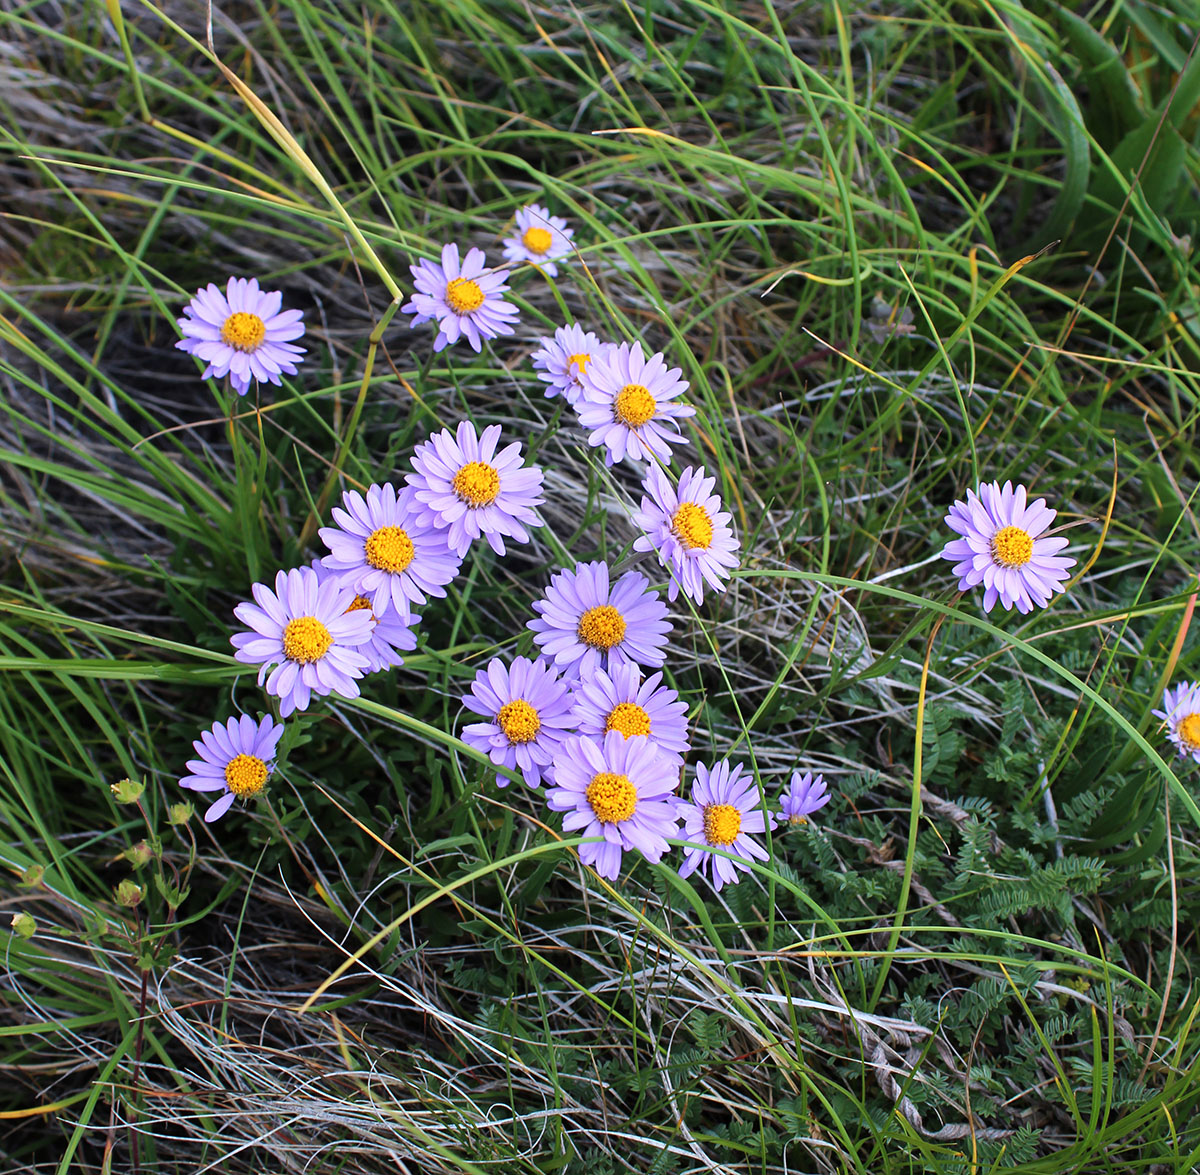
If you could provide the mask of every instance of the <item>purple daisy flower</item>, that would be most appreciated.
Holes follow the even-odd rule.
[[[572,248],[573,230],[568,227],[566,219],[551,215],[547,209],[536,203],[522,208],[516,213],[515,224],[516,236],[504,240],[503,249],[506,260],[512,263],[528,262],[540,267],[548,277],[556,277],[558,272],[555,260],[569,254]]]
[[[409,611],[407,619],[401,618],[389,601],[385,602],[382,614],[373,612],[371,599],[364,595],[356,595],[346,611],[369,610],[374,621],[369,640],[356,648],[369,661],[365,672],[369,674],[400,666],[404,663],[400,653],[416,650],[417,638],[414,629],[421,617]],[[320,560],[314,560],[311,565],[321,584],[330,579],[337,580],[337,574],[326,569]]]
[[[731,569],[737,567],[739,542],[732,534],[729,512],[723,511],[720,498],[711,493],[716,478],[705,476],[705,469],[689,467],[684,470],[676,489],[658,465],[651,465],[642,485],[646,493],[632,519],[646,533],[634,541],[635,551],[656,551],[661,562],[670,572],[668,599],[674,601],[680,589],[697,603],[702,601],[705,580],[714,591],[723,592]]]
[[[666,639],[673,626],[667,618],[667,607],[652,590],[646,577],[635,571],[626,572],[609,590],[609,569],[603,562],[579,563],[574,570],[564,570],[553,577],[542,600],[532,604],[539,617],[527,623],[543,655],[552,660],[563,675],[589,677],[593,671],[604,666],[610,673],[618,666],[631,663],[655,668],[664,664]]]
[[[370,610],[349,610],[355,596],[353,589],[340,587],[335,581],[320,582],[310,566],[277,573],[274,591],[261,582],[251,586],[256,603],[243,602],[234,608],[235,616],[254,631],[235,633],[230,639],[237,650],[236,659],[246,664],[260,663],[258,683],[280,698],[280,716],[306,709],[312,696],[335,692],[350,699],[359,695],[357,681],[367,669],[369,660],[358,648],[370,640],[373,619]],[[271,665],[277,667],[266,676]]]
[[[203,816],[207,823],[220,818],[237,799],[246,799],[261,793],[274,767],[273,757],[284,727],[267,715],[257,725],[247,714],[224,722],[217,721],[192,744],[198,758],[187,762],[188,774],[179,780],[181,788],[204,792],[224,791]]]
[[[442,249],[441,264],[425,259],[410,267],[417,290],[401,310],[415,315],[410,324],[414,327],[436,318],[440,326],[433,348],[437,353],[464,335],[475,352],[481,352],[482,340],[514,333],[513,321],[519,316],[518,308],[504,300],[502,295],[508,288],[505,283],[506,271],[487,271],[486,257],[482,250],[471,248],[460,265],[457,244],[447,244]]]
[[[719,891],[724,884],[739,881],[738,872],[751,872],[750,859],[768,860],[767,851],[747,834],[765,832],[767,818],[773,831],[776,819],[761,810],[758,790],[752,776],[741,777],[742,764],[732,766],[726,758],[710,768],[698,762],[689,802],[677,801],[677,809],[684,823],[684,837],[692,843],[685,850],[685,860],[679,871],[680,877],[687,877],[698,868],[710,879],[715,890]],[[712,853],[711,847],[723,850],[736,855],[730,858]]]
[[[551,781],[554,756],[562,742],[575,728],[568,686],[547,663],[518,656],[507,669],[497,657],[478,672],[469,693],[462,698],[465,707],[487,720],[465,726],[462,740],[477,749],[487,753],[494,764],[512,770],[520,770],[527,784],[536,788],[544,778]],[[507,777],[497,776],[498,786],[507,786]]]
[[[343,494],[344,509],[332,508],[335,527],[322,527],[318,533],[331,553],[321,560],[323,567],[336,574],[339,583],[371,598],[371,607],[377,617],[387,611],[388,603],[405,624],[413,603],[424,604],[427,596],[445,597],[445,585],[452,581],[460,569],[461,559],[450,550],[445,531],[417,519],[423,509],[415,502],[412,489],[404,488],[398,493],[391,484],[369,486],[366,496],[350,489]]]
[[[611,675],[598,668],[577,686],[574,701],[574,715],[580,735],[601,739],[610,731],[617,731],[627,738],[643,738],[679,768],[683,766],[683,754],[689,747],[685,702],[678,700],[678,692],[661,685],[663,673],[655,673],[643,682],[638,665],[627,664],[614,667]]]
[[[676,835],[679,822],[671,799],[679,778],[676,766],[643,740],[628,739],[615,731],[606,734],[602,743],[576,736],[564,741],[554,760],[556,786],[546,793],[547,805],[554,811],[564,812],[563,832],[582,832],[584,836],[603,837],[603,842],[579,845],[580,862],[594,867],[599,875],[613,882],[619,877],[623,852],[638,849],[651,863],[658,862],[669,847],[666,838]]]
[[[261,291],[256,280],[230,277],[224,295],[214,283],[199,290],[184,309],[184,316],[176,322],[185,337],[174,345],[208,363],[202,378],[229,376],[231,384],[238,395],[246,395],[251,379],[281,385],[280,374],[296,374],[297,362],[306,350],[291,343],[305,333],[301,310],[281,311],[282,295],[279,291]]]
[[[1152,714],[1166,722],[1168,738],[1177,749],[1179,756],[1185,758],[1190,757],[1200,763],[1200,683],[1184,682],[1176,687],[1166,689],[1163,694],[1161,710],[1153,710]]]
[[[582,393],[581,375],[593,359],[606,353],[612,344],[602,343],[594,333],[584,330],[576,324],[556,328],[553,338],[541,338],[541,349],[533,353],[531,359],[539,379],[548,384],[545,395],[548,399],[560,394],[573,406],[577,405]]]
[[[680,434],[677,420],[695,415],[695,408],[672,401],[690,386],[680,378],[680,368],[668,369],[663,355],[658,352],[646,359],[640,343],[612,345],[588,363],[580,378],[582,393],[575,406],[581,426],[592,430],[587,441],[594,447],[606,446],[606,465],[610,466],[628,457],[633,461],[648,460],[653,456],[668,464],[671,460],[671,444],[686,444],[686,438]]]
[[[818,774],[814,777],[812,773],[795,770],[793,774],[788,788],[780,795],[781,814],[788,823],[793,825],[807,823],[807,817],[828,803],[831,797],[822,775]]]
[[[1036,605],[1044,607],[1062,586],[1076,560],[1058,555],[1069,543],[1065,537],[1040,537],[1057,516],[1040,498],[1028,504],[1026,487],[1006,481],[1002,488],[998,482],[980,484],[976,494],[968,490],[966,503],[955,501],[944,522],[961,537],[948,542],[941,553],[943,558],[957,562],[952,572],[960,577],[959,589],[963,591],[981,584],[985,585],[984,610],[989,613],[998,600],[1007,611],[1014,607],[1024,615]]]
[[[472,540],[483,535],[496,554],[505,555],[504,535],[523,543],[530,541],[526,526],[543,526],[533,508],[541,504],[542,472],[537,466],[524,468],[520,443],[511,443],[497,454],[496,449],[501,430],[499,425],[488,426],[479,437],[470,422],[460,422],[456,435],[444,430],[416,447],[412,459],[413,472],[405,478],[423,509],[419,522],[448,531],[449,550],[460,557],[466,554]]]

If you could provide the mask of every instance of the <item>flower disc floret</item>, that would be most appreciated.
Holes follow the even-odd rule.
[[[292,343],[306,332],[300,310],[281,311],[282,295],[279,291],[261,291],[256,280],[230,277],[223,293],[214,283],[198,291],[185,308],[177,324],[184,337],[174,345],[207,363],[201,378],[224,378],[227,374],[237,395],[246,395],[252,380],[280,385],[282,374],[293,375],[305,350]]]
[[[513,443],[496,452],[501,430],[499,425],[488,426],[480,436],[469,422],[462,421],[454,434],[445,429],[416,447],[412,460],[413,472],[407,475],[407,482],[420,508],[420,523],[443,531],[452,552],[459,557],[465,555],[472,541],[482,535],[497,554],[505,555],[504,535],[524,544],[529,541],[528,527],[543,525],[534,508],[542,504],[542,471],[536,467],[524,467],[520,443]]]
[[[998,601],[1007,611],[1015,607],[1023,615],[1049,603],[1054,593],[1061,591],[1075,560],[1058,554],[1067,546],[1067,538],[1044,536],[1057,514],[1040,498],[1028,503],[1026,486],[1004,482],[982,483],[975,492],[968,491],[966,501],[955,501],[944,521],[960,537],[950,540],[941,551],[942,557],[955,563],[953,571],[959,578],[959,590],[984,585],[984,611],[989,613]]]
[[[249,798],[262,792],[275,766],[274,756],[285,727],[267,715],[257,723],[246,715],[223,722],[217,721],[192,744],[197,758],[186,762],[188,773],[178,781],[183,788],[196,791],[222,793],[205,814],[206,823],[219,819],[237,799]]]
[[[450,550],[445,533],[421,517],[423,511],[410,489],[385,484],[369,486],[365,496],[354,490],[344,492],[341,508],[335,507],[331,512],[335,526],[321,528],[318,533],[330,552],[320,561],[325,569],[333,573],[340,584],[368,597],[375,616],[380,619],[391,607],[400,623],[409,624],[413,606],[446,595],[445,587],[459,573],[461,558]]]
[[[1183,682],[1179,686],[1165,689],[1162,700],[1162,709],[1152,710],[1153,714],[1164,721],[1168,737],[1180,756],[1200,763],[1200,682]]]
[[[531,360],[539,379],[548,384],[544,395],[548,398],[561,395],[572,405],[576,405],[582,394],[581,377],[593,361],[607,352],[611,344],[602,343],[593,332],[584,331],[577,323],[555,329],[553,337],[540,339],[540,349],[533,353]]]
[[[741,764],[730,767],[728,760],[721,760],[710,769],[703,763],[697,763],[696,776],[688,802],[680,801],[676,805],[683,822],[683,836],[689,843],[685,849],[685,860],[678,873],[685,878],[698,869],[709,877],[714,888],[719,891],[723,885],[740,880],[740,874],[751,871],[751,860],[768,860],[768,853],[752,836],[776,827],[773,815],[763,812],[757,787],[752,777],[742,775]],[[719,855],[713,848],[733,855]]]
[[[552,779],[552,760],[563,740],[574,728],[569,687],[547,663],[517,656],[507,668],[498,657],[477,673],[469,692],[462,699],[465,708],[484,720],[464,727],[462,738],[467,744],[486,754],[496,766],[519,772],[529,786],[536,787],[545,779]],[[502,775],[496,780],[501,787],[508,785],[508,777]]]
[[[564,218],[552,215],[542,206],[534,204],[521,208],[515,215],[515,235],[504,239],[503,252],[506,260],[515,264],[526,262],[536,265],[549,277],[557,277],[558,267],[555,262],[571,252],[573,231]]]
[[[223,774],[229,790],[238,798],[245,798],[257,794],[263,789],[269,774],[266,763],[257,756],[240,753],[227,763]]]
[[[564,570],[553,577],[542,600],[532,604],[537,617],[528,623],[537,645],[559,670],[573,678],[590,676],[597,668],[610,669],[629,663],[657,667],[665,661],[665,644],[673,625],[667,618],[667,607],[650,588],[648,579],[636,571],[627,572],[610,588],[608,566],[602,562],[578,563],[573,570]]]
[[[285,717],[297,709],[306,709],[313,694],[337,693],[350,699],[359,695],[357,681],[369,667],[369,660],[358,648],[369,641],[374,620],[370,612],[348,609],[356,593],[332,580],[322,582],[310,567],[278,572],[273,589],[259,582],[251,586],[255,603],[243,602],[234,609],[235,616],[252,631],[236,633],[231,637],[239,662],[260,665],[258,682],[280,699],[280,714]]]
[[[414,315],[410,324],[414,327],[436,319],[439,329],[433,348],[436,353],[464,337],[475,352],[481,352],[483,340],[514,333],[514,324],[519,314],[517,307],[504,300],[506,272],[488,271],[485,253],[472,247],[460,263],[457,244],[447,244],[442,248],[440,264],[424,258],[410,268],[416,289],[410,300],[401,307],[402,312]]]
[[[702,601],[706,585],[712,590],[723,593],[732,570],[738,566],[739,543],[731,529],[731,515],[723,509],[720,498],[713,493],[715,477],[707,476],[704,467],[684,469],[676,487],[659,467],[651,465],[642,484],[644,493],[639,510],[634,513],[633,520],[645,533],[634,542],[635,551],[655,552],[670,576],[667,599],[674,600],[680,591],[697,603]]]
[[[625,738],[649,735],[651,726],[650,717],[647,711],[636,703],[621,702],[614,707],[605,720],[605,731],[619,731]]]
[[[671,445],[687,443],[679,430],[679,421],[696,413],[692,406],[675,401],[690,387],[678,368],[669,369],[661,352],[647,357],[638,343],[623,343],[596,354],[579,375],[581,394],[574,405],[581,425],[591,431],[587,440],[593,447],[605,446],[607,466],[623,460],[648,461],[654,458],[669,464],[671,460]]]
[[[547,791],[547,804],[552,810],[564,813],[563,832],[597,839],[579,845],[580,862],[593,866],[601,876],[613,881],[619,876],[623,853],[637,848],[650,862],[657,862],[668,849],[667,838],[676,834],[678,821],[672,800],[679,769],[644,739],[628,739],[614,730],[599,740],[576,736],[565,739],[554,759],[555,787]]]

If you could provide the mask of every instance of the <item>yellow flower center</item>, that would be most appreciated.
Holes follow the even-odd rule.
[[[231,314],[225,321],[221,330],[221,339],[228,345],[242,352],[253,352],[261,345],[265,336],[265,324],[259,316],[251,313],[239,311]]]
[[[371,601],[368,597],[361,595],[356,595],[351,603],[345,611],[348,613],[357,610],[371,610]]]
[[[599,773],[594,776],[586,790],[586,798],[598,820],[603,823],[618,823],[631,818],[637,806],[637,795],[635,787],[625,774]]]
[[[302,665],[317,661],[322,658],[333,644],[333,637],[324,624],[313,616],[293,618],[284,629],[282,640],[285,657]]]
[[[581,374],[586,371],[586,366],[591,359],[591,355],[587,353],[578,353],[568,356],[567,362],[568,372],[573,364],[577,364]]]
[[[993,557],[1000,566],[1007,568],[1017,568],[1030,563],[1033,551],[1033,538],[1024,530],[1014,526],[1006,526],[999,530],[992,539],[991,546]]]
[[[531,252],[539,255],[546,254],[554,241],[550,231],[541,227],[534,226],[527,229],[522,237],[522,244]]]
[[[613,406],[614,419],[618,422],[626,424],[629,428],[638,428],[655,416],[656,401],[647,388],[639,384],[629,384],[622,387],[615,399]]]
[[[450,309],[456,313],[462,315],[478,309],[484,303],[484,294],[479,284],[472,280],[459,277],[452,280],[448,283],[445,293],[445,300]]]
[[[706,550],[711,546],[714,532],[712,520],[705,508],[694,502],[682,502],[672,517],[671,528],[682,545],[689,550],[695,549]]]
[[[709,804],[704,809],[704,827],[706,840],[709,844],[723,847],[732,844],[740,833],[742,821],[740,810],[732,805],[722,804]]]
[[[1178,734],[1182,741],[1192,750],[1200,750],[1200,713],[1193,713],[1183,717],[1178,726]]]
[[[476,461],[463,465],[454,476],[451,487],[459,499],[476,508],[488,505],[494,502],[500,492],[500,481],[497,469],[489,463]]]
[[[267,765],[259,758],[248,754],[240,753],[229,761],[224,770],[225,781],[230,791],[239,798],[244,798],[258,794],[262,790],[268,775]]]
[[[625,738],[648,735],[650,731],[650,719],[646,710],[635,703],[621,702],[608,715],[605,727],[606,732],[619,731]]]
[[[510,744],[527,743],[533,741],[537,736],[541,727],[538,711],[526,700],[518,698],[510,701],[501,707],[497,714],[496,720]]]
[[[405,529],[399,526],[391,525],[377,528],[367,538],[365,544],[365,553],[366,561],[371,567],[391,573],[399,573],[405,571],[414,559],[415,553],[414,544]]]
[[[626,621],[618,610],[610,605],[601,605],[586,610],[580,618],[577,628],[577,635],[582,642],[601,651],[608,651],[623,640],[626,630]]]

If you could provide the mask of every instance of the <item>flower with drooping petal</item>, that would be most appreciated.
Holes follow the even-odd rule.
[[[418,519],[423,512],[409,487],[398,492],[391,484],[370,485],[365,496],[351,489],[343,492],[343,509],[334,507],[331,514],[337,526],[320,528],[318,533],[331,553],[320,560],[326,569],[335,573],[340,584],[370,598],[370,605],[377,618],[385,612],[389,603],[400,620],[406,624],[413,604],[425,604],[427,596],[445,597],[445,586],[458,574],[462,559],[450,550],[445,531]]]
[[[1162,719],[1166,723],[1168,737],[1182,758],[1190,757],[1200,763],[1200,683],[1184,682],[1176,687],[1166,689],[1163,694],[1161,710],[1152,710],[1153,715]]]
[[[1065,537],[1041,537],[1057,516],[1041,497],[1027,504],[1027,487],[1006,481],[1002,488],[998,482],[980,484],[977,493],[968,491],[966,502],[955,501],[945,519],[947,525],[961,537],[948,542],[941,553],[943,558],[956,562],[953,573],[960,577],[960,591],[984,584],[984,611],[990,612],[998,600],[1007,611],[1015,606],[1022,615],[1048,603],[1055,592],[1061,590],[1075,559],[1058,555],[1069,543]]]
[[[370,640],[373,619],[370,610],[350,610],[356,592],[331,580],[321,584],[311,566],[276,573],[274,592],[262,582],[251,586],[255,603],[243,602],[233,609],[238,619],[254,631],[235,633],[231,638],[239,662],[260,665],[258,683],[280,698],[281,717],[306,708],[313,694],[337,693],[350,699],[359,695],[358,682],[370,663],[358,648]]]
[[[684,469],[676,488],[658,465],[651,465],[642,484],[645,494],[632,520],[646,533],[634,541],[635,551],[655,551],[670,575],[668,599],[673,601],[681,590],[697,603],[701,602],[706,581],[714,591],[724,592],[731,569],[737,567],[739,542],[732,533],[729,513],[723,510],[720,498],[712,493],[716,478],[706,476],[704,467]]]
[[[678,368],[669,369],[661,352],[646,357],[639,342],[615,345],[589,362],[580,375],[582,393],[575,406],[581,426],[592,430],[588,438],[589,445],[606,447],[606,466],[627,458],[634,461],[650,460],[652,455],[668,465],[671,460],[671,445],[687,443],[679,431],[678,420],[695,415],[696,409],[674,400],[690,387]]]
[[[370,639],[356,649],[369,661],[365,672],[369,674],[400,666],[404,663],[400,653],[414,651],[418,641],[414,629],[421,619],[417,614],[409,612],[406,618],[401,618],[389,601],[385,601],[382,613],[374,613],[371,599],[364,595],[356,595],[346,611],[370,610],[373,621]],[[311,565],[321,583],[338,578],[336,573],[325,568],[320,560],[314,560]]]
[[[433,348],[436,353],[465,336],[474,352],[481,352],[482,340],[514,333],[514,323],[519,314],[518,307],[504,300],[506,271],[487,271],[486,257],[482,250],[471,248],[460,265],[457,244],[447,244],[442,248],[440,264],[423,258],[411,267],[416,291],[401,310],[414,315],[410,325],[415,327],[436,318],[440,327]]]
[[[683,754],[689,746],[685,703],[679,700],[677,692],[661,684],[664,675],[656,672],[642,682],[640,668],[635,664],[616,665],[609,674],[598,668],[581,680],[576,689],[573,711],[580,735],[601,739],[610,731],[617,731],[627,738],[643,738],[679,767],[683,766]]]
[[[583,330],[577,323],[555,329],[553,338],[541,338],[541,349],[533,353],[531,360],[540,380],[549,384],[544,395],[549,399],[560,394],[573,406],[577,405],[582,394],[581,375],[593,359],[606,353],[612,344],[602,343],[594,333]]]
[[[516,236],[505,239],[503,249],[506,260],[512,263],[528,262],[540,267],[548,277],[556,277],[558,270],[555,261],[571,252],[573,231],[564,218],[551,215],[547,209],[535,203],[522,208],[516,213],[515,224]]]
[[[709,877],[715,890],[719,891],[724,884],[739,881],[739,872],[751,872],[751,859],[768,860],[768,852],[749,835],[765,833],[769,818],[772,831],[776,828],[774,815],[762,812],[758,790],[752,776],[742,777],[742,764],[731,767],[726,758],[710,768],[699,762],[689,801],[677,801],[677,808],[684,823],[683,835],[690,843],[685,850],[685,860],[679,871],[680,877],[687,877],[698,868]],[[736,855],[730,858],[710,852],[713,847]]]
[[[564,813],[563,832],[604,838],[602,842],[579,845],[580,862],[593,866],[601,877],[615,881],[619,875],[623,853],[637,848],[653,864],[668,850],[666,838],[676,835],[679,820],[671,800],[678,781],[678,768],[644,740],[627,738],[613,730],[601,742],[577,736],[565,740],[554,759],[555,787],[546,793],[547,804],[552,810]]]
[[[568,686],[548,663],[517,656],[507,669],[498,657],[478,672],[469,693],[462,698],[465,707],[486,720],[463,728],[463,741],[486,753],[497,766],[520,771],[528,785],[537,788],[543,779],[552,780],[552,761],[561,743],[577,727],[571,712],[571,698]],[[508,778],[497,776],[498,786],[507,786]]]
[[[416,447],[412,459],[413,472],[405,477],[422,509],[421,523],[447,530],[450,549],[456,556],[464,556],[473,540],[482,535],[497,554],[505,555],[504,535],[524,544],[530,540],[526,527],[544,525],[533,509],[541,504],[542,472],[537,466],[524,467],[520,444],[513,442],[497,453],[500,425],[487,426],[480,437],[471,423],[464,421],[458,425],[456,435],[445,429]]]
[[[231,277],[224,293],[213,283],[198,291],[185,308],[183,317],[176,322],[185,337],[174,345],[208,363],[202,378],[229,376],[231,384],[238,395],[246,395],[251,379],[281,385],[280,374],[295,375],[298,361],[306,350],[291,343],[305,333],[301,310],[281,311],[282,295],[279,291],[261,291],[257,280]]]
[[[791,825],[806,823],[808,817],[829,802],[831,797],[822,774],[818,774],[814,777],[812,773],[795,770],[792,775],[789,787],[780,795],[781,815]]]
[[[630,663],[655,668],[664,664],[666,639],[673,626],[667,618],[667,607],[652,590],[646,577],[637,571],[625,572],[610,589],[608,567],[604,562],[578,563],[573,570],[563,570],[552,578],[543,598],[532,605],[538,617],[527,624],[542,652],[567,678],[588,677],[601,666],[610,672],[619,665]]]
[[[268,715],[256,724],[247,714],[224,722],[217,721],[193,743],[197,758],[186,763],[189,774],[179,780],[181,788],[204,792],[224,792],[208,809],[204,817],[207,823],[220,818],[237,799],[246,799],[261,793],[274,767],[274,753],[285,728]]]

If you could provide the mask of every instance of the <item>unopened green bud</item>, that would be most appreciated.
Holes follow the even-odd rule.
[[[172,804],[168,811],[168,824],[173,825],[183,825],[189,822],[195,810],[191,803],[186,801]]]
[[[125,850],[124,857],[135,869],[142,868],[151,860],[153,853],[151,846],[144,840]]]
[[[117,802],[124,804],[136,803],[141,797],[145,789],[142,783],[126,778],[111,785],[110,789]]]
[[[14,913],[10,924],[12,931],[23,939],[30,939],[35,933],[37,928],[35,919],[26,912]]]
[[[142,887],[130,879],[120,881],[116,891],[116,900],[121,905],[132,908],[137,906],[142,900],[144,896],[144,891]]]
[[[44,867],[40,865],[32,865],[23,871],[21,875],[21,885],[32,888],[41,885],[44,874]]]

